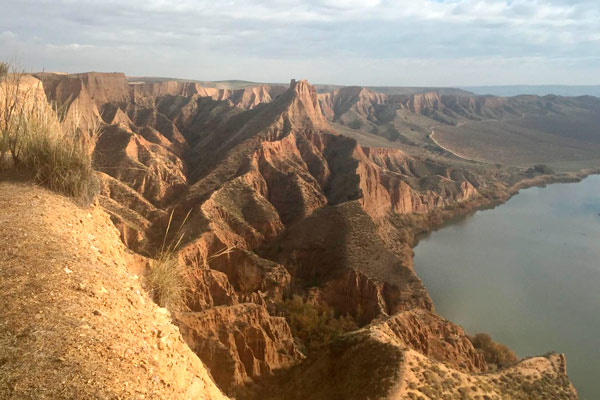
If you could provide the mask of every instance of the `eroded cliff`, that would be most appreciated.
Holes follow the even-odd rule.
[[[409,393],[416,378],[422,392],[435,383],[419,381],[418,377],[437,367],[462,377],[445,390],[452,394],[469,381],[483,393],[503,393],[493,381],[473,374],[487,371],[487,365],[459,327],[436,316],[427,291],[413,269],[411,247],[420,226],[397,222],[405,216],[429,216],[493,201],[495,188],[509,186],[497,177],[503,174],[517,180],[511,171],[500,170],[493,179],[478,166],[398,149],[361,146],[355,139],[338,134],[328,121],[350,112],[369,118],[389,118],[389,102],[418,115],[435,111],[446,115],[481,114],[480,100],[454,100],[429,93],[395,99],[361,88],[348,88],[322,96],[307,81],[292,81],[286,92],[266,85],[234,91],[201,87],[189,82],[128,83],[122,74],[89,74],[69,75],[40,74],[48,102],[55,102],[69,118],[82,117],[86,126],[98,126],[93,158],[100,182],[98,202],[109,215],[123,242],[144,256],[156,256],[167,225],[181,226],[183,237],[177,255],[186,272],[187,291],[184,310],[173,315],[188,345],[204,362],[222,391],[263,397],[275,390],[268,377],[291,373],[291,381],[312,388],[303,379],[323,383],[315,387],[315,399],[345,393],[351,398],[396,398]],[[308,354],[278,310],[281,303],[293,297],[328,311],[333,318],[348,318],[364,328],[325,345],[322,354]],[[343,383],[355,375],[352,362],[374,371],[359,389],[321,382],[337,365]],[[536,382],[553,381],[549,388],[557,393],[568,387],[565,373],[542,359],[537,364]],[[405,375],[408,359],[418,362],[420,370]],[[514,376],[506,372],[516,383],[525,372],[517,368]],[[282,393],[296,390],[281,384]],[[497,100],[485,100],[488,108]]]

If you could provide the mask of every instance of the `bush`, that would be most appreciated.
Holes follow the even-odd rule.
[[[361,130],[359,129],[363,126],[363,122],[361,120],[357,119],[356,119],[348,123],[348,127],[352,128],[350,129]]]
[[[159,306],[164,307],[172,311],[180,311],[186,309],[186,300],[189,288],[184,268],[180,263],[177,255],[177,251],[184,237],[183,227],[189,217],[191,210],[190,210],[175,233],[174,239],[167,244],[171,226],[173,219],[174,211],[171,212],[163,239],[162,245],[155,258],[150,264],[150,268],[146,276],[145,283],[147,289],[150,295]]]
[[[533,174],[543,174],[547,175],[554,174],[554,172],[551,168],[544,164],[537,164],[527,170],[528,173]]]
[[[333,311],[328,307],[324,305],[314,305],[306,302],[299,296],[298,295],[277,304],[277,308],[278,312],[284,315],[290,326],[294,336],[301,340],[309,353],[317,351],[342,334],[359,328],[352,317],[348,315],[341,315],[336,317]]]
[[[35,181],[51,189],[73,197],[88,199],[93,196],[95,174],[92,167],[91,144],[94,135],[80,130],[76,119],[61,123],[57,114],[48,104],[44,96],[39,93],[40,88],[24,85],[24,73],[8,73],[8,66],[0,63],[0,167],[10,166],[24,169],[32,173]]]
[[[61,131],[60,126],[54,123],[44,116],[40,115],[29,120],[26,135],[24,139],[22,153],[18,162],[24,167],[34,172],[34,177],[37,182],[53,190],[78,198],[90,198],[93,194],[93,185],[95,176],[92,166],[92,157],[84,143],[76,137],[76,132],[67,132]]]
[[[506,346],[502,344],[494,342],[488,334],[482,333],[478,333],[473,337],[469,337],[474,347],[478,350],[482,352],[487,363],[494,365],[499,368],[507,366],[518,361],[518,358],[513,351]]]
[[[183,269],[175,253],[164,252],[155,259],[151,261],[150,269],[146,277],[146,284],[149,292],[154,301],[160,306],[173,311],[178,311],[184,309],[187,290],[186,280]]]

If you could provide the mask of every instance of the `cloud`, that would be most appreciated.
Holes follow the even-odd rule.
[[[0,23],[5,30],[0,36],[0,58],[13,57],[16,51],[32,69],[97,70],[102,68],[140,75],[158,74],[203,79],[234,78],[285,82],[290,76],[304,73],[321,82],[396,84],[425,84],[429,81],[451,84],[529,83],[526,79],[540,79],[551,82],[599,83],[594,69],[598,64],[597,48],[600,43],[600,4],[594,0],[230,0],[223,1],[189,0],[170,1],[163,0],[4,0]],[[502,63],[511,67],[488,76],[485,72]],[[564,65],[568,63],[578,75],[569,74]],[[544,72],[537,76],[530,74],[528,67]],[[426,70],[433,74],[428,78],[422,74]],[[469,76],[478,81],[463,82]]]
[[[380,5],[382,1],[378,0],[321,0],[320,4],[326,7],[337,9],[347,10],[356,9],[363,9],[372,8]]]
[[[9,31],[2,31],[4,32],[0,32],[0,40],[5,40],[14,39],[16,36],[13,32]]]
[[[87,44],[71,43],[68,44],[64,45],[58,45],[48,44],[46,45],[48,49],[55,51],[66,50],[72,50],[76,51],[86,49],[93,49],[97,47],[92,45]]]

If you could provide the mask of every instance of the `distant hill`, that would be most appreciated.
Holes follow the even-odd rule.
[[[472,95],[473,93],[462,89],[449,87],[414,87],[392,86],[361,86],[372,91],[389,95],[408,95],[435,92],[441,95]],[[322,84],[314,85],[319,93],[325,93],[341,89],[349,86]]]
[[[141,77],[127,76],[127,81],[132,82],[157,83],[170,81],[183,82],[189,82],[196,83],[204,87],[212,88],[236,90],[237,89],[241,89],[249,87],[253,87],[261,85],[262,83],[239,80],[208,81],[186,79],[166,77]]]
[[[462,89],[481,95],[491,95],[508,97],[526,94],[541,96],[552,94],[562,96],[567,96],[571,97],[588,95],[591,96],[600,97],[600,85],[581,85],[577,86],[557,85],[511,85],[507,86],[470,86],[462,87]]]
[[[274,86],[288,86],[289,82],[282,83],[280,82],[257,82],[241,80],[231,80],[209,81],[164,77],[147,77],[127,76],[127,80],[132,83],[138,82],[153,83],[157,83],[171,81],[196,83],[204,87],[235,90],[263,85]],[[431,92],[436,92],[442,95],[472,95],[473,93],[462,89],[449,87],[413,87],[391,86],[363,86],[366,88],[376,92],[391,95],[407,95]],[[318,93],[324,93],[338,90],[347,86],[342,85],[320,84],[315,85]]]
[[[392,86],[362,86],[370,90],[388,95],[410,95],[431,92],[435,92],[441,95],[490,95],[508,97],[526,94],[540,96],[552,94],[562,96],[573,97],[586,95],[600,97],[600,85],[507,85],[503,86],[473,86],[451,87],[414,87]],[[127,79],[131,82],[140,82],[155,83],[169,81],[191,82],[199,84],[204,87],[235,90],[262,85],[283,86],[287,87],[288,83],[271,83],[236,80],[206,81],[164,77],[136,77],[128,76]],[[318,93],[326,93],[346,87],[345,85],[315,84]]]

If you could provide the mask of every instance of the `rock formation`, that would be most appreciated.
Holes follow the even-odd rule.
[[[485,398],[497,400],[509,398],[520,399],[577,399],[577,394],[563,372],[564,354],[555,354],[527,359],[499,371],[482,374],[469,372],[469,367],[477,371],[482,361],[463,334],[462,329],[432,314],[425,314],[426,323],[422,325],[419,313],[405,313],[347,335],[330,345],[327,350],[289,370],[287,374],[270,382],[259,396],[264,399],[329,399],[337,397],[356,400],[369,398],[386,399],[416,399],[421,398],[438,399]]]
[[[228,394],[247,393],[243,388],[255,386],[257,399],[270,394],[269,378],[294,373],[289,383],[274,391],[290,398],[391,398],[435,386],[431,382],[415,384],[417,378],[439,369],[456,378],[443,393],[454,393],[470,382],[481,393],[505,394],[493,380],[503,376],[523,376],[528,368],[517,366],[494,377],[473,375],[487,370],[487,365],[459,327],[435,315],[432,300],[412,267],[411,245],[418,227],[402,225],[403,217],[425,220],[436,213],[466,208],[472,203],[488,201],[501,173],[516,179],[503,169],[494,176],[472,164],[458,163],[425,150],[369,147],[337,132],[330,122],[350,122],[349,115],[375,125],[392,121],[397,110],[438,119],[482,118],[511,112],[506,99],[445,95],[434,92],[408,95],[387,95],[354,86],[320,96],[308,82],[293,80],[287,90],[265,85],[236,90],[206,88],[190,81],[128,82],[124,75],[91,73],[73,75],[39,74],[48,102],[54,103],[70,118],[81,118],[85,126],[98,126],[93,155],[100,182],[98,203],[108,214],[122,241],[131,249],[147,257],[156,256],[164,238],[177,242],[177,234],[165,231],[168,226],[181,226],[182,239],[177,255],[187,274],[186,310],[173,314],[186,342],[208,368],[220,389]],[[332,312],[333,317],[347,316],[363,328],[329,344],[320,355],[304,354],[285,318],[277,314],[278,305],[293,295]],[[552,357],[536,360],[535,382],[552,381],[552,390],[568,390],[568,382]],[[213,392],[208,378],[202,378],[208,394]],[[323,380],[338,376],[335,388]],[[360,367],[374,372],[358,378]],[[314,391],[292,393],[299,387]]]
[[[239,304],[231,307],[215,307],[200,313],[185,313],[177,316],[184,338],[191,348],[210,368],[217,383],[223,390],[230,391],[248,382],[252,379],[267,375],[278,369],[286,368],[295,364],[303,357],[296,347],[288,325],[283,317],[274,317],[269,315],[264,307],[256,304]]]

